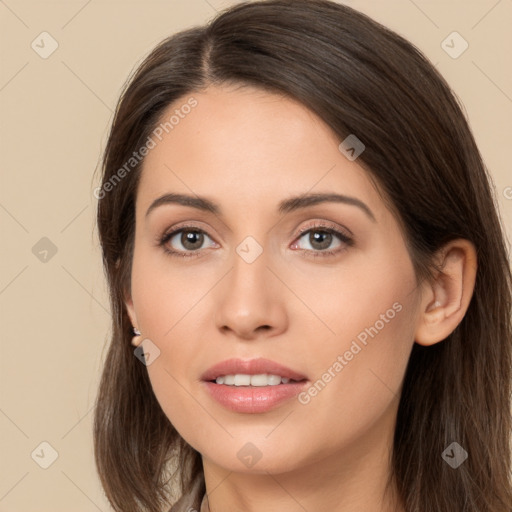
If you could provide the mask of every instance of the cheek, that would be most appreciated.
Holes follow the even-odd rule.
[[[301,318],[295,318],[293,322],[302,323],[302,328],[309,332],[309,336],[302,336],[310,344],[320,336],[325,341],[320,344],[321,351],[325,346],[342,351],[350,349],[351,341],[357,339],[363,347],[369,347],[371,341],[375,340],[372,346],[377,345],[385,351],[397,349],[400,344],[409,344],[415,316],[416,284],[414,270],[411,262],[404,250],[398,252],[388,247],[376,245],[374,250],[351,255],[338,266],[328,269],[316,269],[298,279],[290,274],[286,277],[289,282],[294,282],[294,289],[298,295],[305,298],[311,314],[305,315]],[[319,318],[326,328],[319,329]],[[315,342],[315,350],[319,346]]]
[[[166,415],[177,430],[188,435],[195,431],[193,418],[201,417],[204,412],[190,396],[190,380],[197,376],[194,372],[194,362],[204,342],[194,329],[198,319],[198,315],[204,318],[205,314],[201,307],[201,299],[212,286],[214,276],[198,276],[197,274],[180,272],[179,267],[152,250],[141,249],[134,254],[132,273],[132,294],[138,321],[144,336],[154,344],[157,356],[147,367],[148,374],[155,395]]]
[[[183,264],[155,249],[142,248],[135,251],[132,272],[132,295],[137,314],[137,318],[146,337],[164,340],[170,337],[177,326],[183,322],[191,322],[189,315],[193,315],[198,304],[215,282],[216,276],[211,270],[207,272],[204,266],[194,265],[194,269],[184,271]]]
[[[372,303],[368,310],[360,310],[359,315],[344,321],[338,316],[339,335],[323,340],[321,346],[310,352],[310,360],[315,361],[312,384],[300,398],[301,405],[295,418],[298,423],[302,422],[310,432],[324,431],[324,440],[318,440],[317,444],[339,448],[357,444],[357,439],[367,434],[372,436],[383,429],[382,425],[392,421],[398,405],[401,385],[412,346],[413,328],[411,320],[412,311],[402,296],[396,302],[383,301],[383,309]],[[325,431],[325,425],[330,425],[329,432]],[[381,313],[386,320],[380,318]]]
[[[369,422],[380,414],[398,395],[414,340],[417,299],[415,274],[412,264],[406,253],[381,250],[372,256],[352,260],[354,264],[332,272],[330,281],[319,280],[314,295],[308,294],[318,316],[330,327],[331,333],[324,329],[320,337],[304,324],[303,328],[308,332],[309,343],[303,345],[303,349],[308,351],[313,375],[318,379],[316,389],[311,391],[311,401],[320,413],[319,419],[324,412],[336,410],[344,417],[349,410],[354,424]],[[304,402],[310,400],[306,395]]]

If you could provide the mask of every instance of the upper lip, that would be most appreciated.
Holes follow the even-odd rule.
[[[241,374],[247,374],[252,375],[263,374],[276,375],[294,380],[300,381],[307,378],[303,375],[272,360],[262,358],[248,360],[236,359],[231,359],[220,362],[211,367],[201,375],[201,379],[205,381],[210,381],[215,380],[218,376]]]

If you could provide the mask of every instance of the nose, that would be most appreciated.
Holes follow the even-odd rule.
[[[265,251],[254,261],[249,263],[236,253],[234,255],[232,268],[218,286],[214,297],[215,311],[214,315],[216,326],[223,334],[246,340],[252,340],[258,338],[272,337],[282,333],[288,328],[288,314],[285,306],[286,300],[286,289],[268,265],[268,259]]]

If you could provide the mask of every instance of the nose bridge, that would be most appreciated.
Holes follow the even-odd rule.
[[[217,297],[215,317],[219,328],[226,330],[228,328],[241,336],[247,337],[253,335],[258,328],[265,326],[266,331],[270,328],[274,331],[283,329],[286,325],[287,317],[284,305],[284,298],[273,274],[269,269],[271,257],[270,250],[265,248],[252,237],[246,237],[234,250],[231,261],[231,269]]]
[[[269,251],[262,246],[252,237],[246,237],[235,249],[232,260],[232,271],[230,271],[228,296],[237,303],[239,308],[249,308],[254,311],[263,310],[264,305],[268,303],[269,280],[272,276],[267,267],[269,263]]]
[[[246,291],[252,294],[257,294],[264,289],[270,273],[267,267],[269,263],[269,250],[262,247],[253,237],[248,237],[236,247],[232,262],[233,268],[231,274],[232,283],[236,290]]]

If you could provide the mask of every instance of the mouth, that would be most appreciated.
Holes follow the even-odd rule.
[[[256,387],[273,386],[304,381],[305,379],[297,380],[272,374],[230,374],[219,376],[215,379],[210,380],[209,382],[231,386],[242,387],[240,386],[249,387]]]
[[[261,358],[247,361],[236,359],[232,359],[216,364],[204,373],[201,378],[210,397],[223,406],[231,411],[245,413],[262,413],[273,409],[299,394],[309,381],[305,375],[270,360]]]
[[[308,378],[299,372],[274,361],[262,358],[248,360],[236,359],[229,359],[216,364],[210,368],[201,375],[201,380],[213,382],[219,384],[241,386],[261,386],[286,384],[290,381],[300,382]]]

